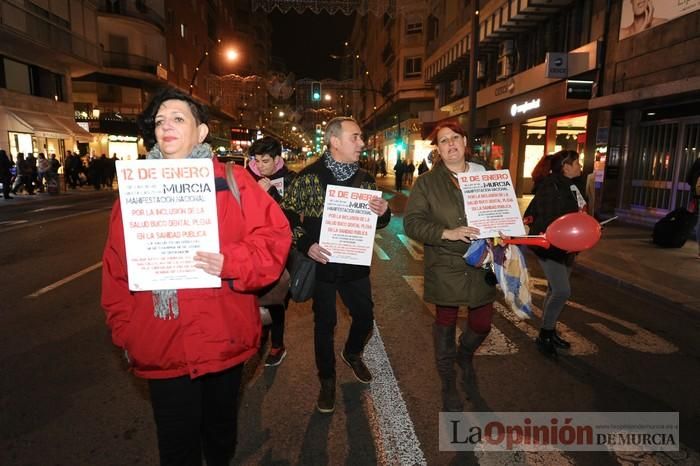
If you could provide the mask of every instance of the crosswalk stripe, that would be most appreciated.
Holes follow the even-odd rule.
[[[423,246],[419,243],[413,240],[407,236],[402,234],[398,234],[397,237],[406,248],[415,261],[423,261]]]
[[[566,305],[611,322],[628,330],[624,333],[613,330],[603,323],[588,323],[588,325],[617,344],[623,347],[641,352],[657,354],[668,354],[676,352],[680,349],[675,345],[634,323],[607,314],[591,308],[582,304],[571,301],[567,301]],[[531,277],[531,284],[542,286],[546,286],[547,281],[541,278]],[[532,294],[542,294],[545,292],[535,289],[531,289]]]

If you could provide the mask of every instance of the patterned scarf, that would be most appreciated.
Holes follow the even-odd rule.
[[[179,317],[179,308],[177,296],[177,290],[152,290],[154,309],[154,317],[165,320],[176,319]],[[191,154],[186,158],[191,158],[195,159],[202,158],[212,158],[213,155],[210,144],[205,143],[195,145]],[[147,153],[147,159],[162,159],[164,158],[157,144]]]
[[[335,161],[329,152],[325,152],[323,157],[325,165],[332,173],[336,180],[341,181],[341,182],[349,179],[356,173],[359,168],[359,162],[347,163],[343,163]]]

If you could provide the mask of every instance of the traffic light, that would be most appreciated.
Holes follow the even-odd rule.
[[[313,101],[320,101],[321,99],[321,83],[316,81],[312,82],[311,89],[311,96]]]
[[[396,144],[396,150],[402,152],[405,150],[405,145],[402,139],[397,139]]]

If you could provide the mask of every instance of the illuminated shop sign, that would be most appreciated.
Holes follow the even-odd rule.
[[[113,135],[109,135],[107,139],[111,142],[131,142],[135,143],[139,140],[136,136],[131,136]]]
[[[528,112],[532,110],[540,108],[541,104],[541,99],[532,99],[534,100],[527,101],[521,104],[514,104],[511,106],[510,113],[512,117],[514,117],[519,114],[523,114]]]

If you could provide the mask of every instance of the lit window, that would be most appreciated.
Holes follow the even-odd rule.
[[[422,22],[408,22],[406,25],[406,34],[417,34],[422,33]]]
[[[180,28],[180,33],[182,38],[185,38],[186,34],[186,29],[185,25],[181,23]]]

